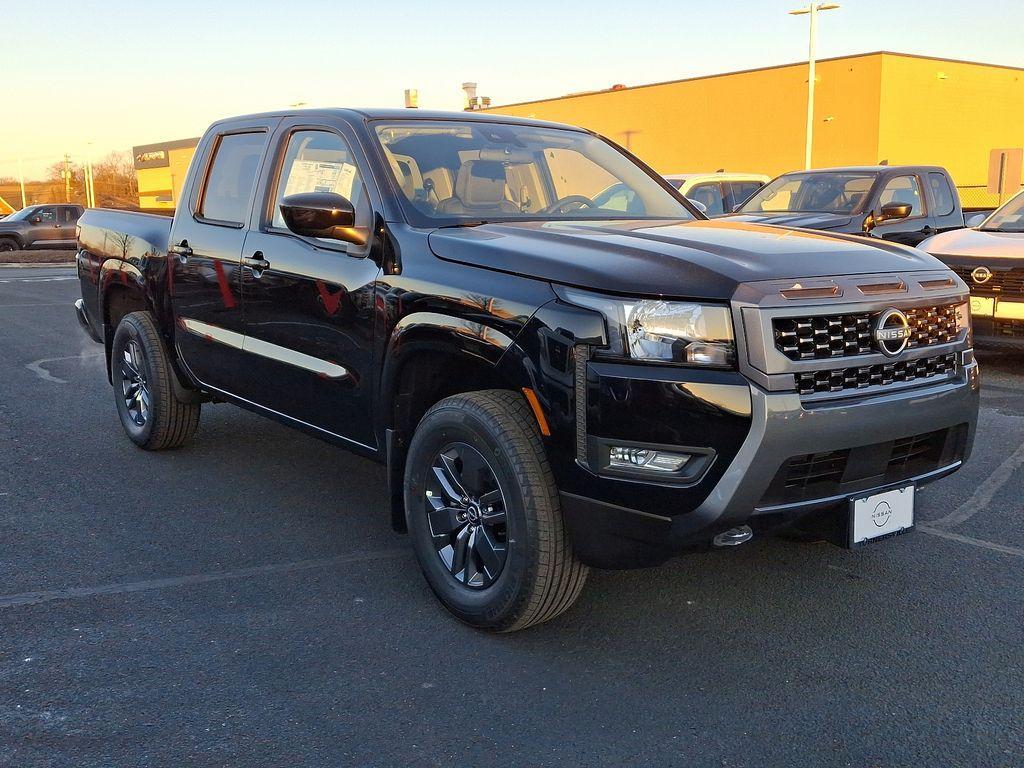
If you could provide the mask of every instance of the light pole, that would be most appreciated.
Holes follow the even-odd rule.
[[[810,26],[809,36],[807,118],[806,127],[805,154],[805,169],[810,169],[812,161],[813,126],[816,54],[817,12],[840,8],[839,4],[833,3],[812,3],[808,6],[801,9],[790,11],[789,15],[809,15]]]

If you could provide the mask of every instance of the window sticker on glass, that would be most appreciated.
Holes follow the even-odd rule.
[[[292,165],[284,195],[308,192],[333,192],[351,200],[356,170],[354,165],[341,162],[328,162],[309,160],[295,160]]]

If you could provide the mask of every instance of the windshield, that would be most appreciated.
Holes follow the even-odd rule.
[[[1,219],[5,222],[20,221],[27,219],[37,208],[34,207],[28,207],[17,211]]]
[[[472,224],[484,221],[650,219],[688,220],[695,218],[683,203],[644,170],[607,142],[585,132],[512,124],[463,121],[415,121],[376,124],[376,134],[401,195],[401,199],[410,221],[422,226]]]
[[[842,214],[857,214],[866,203],[875,178],[874,174],[865,174],[838,172],[810,172],[781,176],[765,186],[748,200],[739,210],[744,213],[779,212],[808,212]]]
[[[997,210],[979,228],[986,231],[1024,232],[1024,193],[1021,193]]]

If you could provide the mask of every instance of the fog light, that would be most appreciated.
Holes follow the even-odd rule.
[[[680,470],[692,458],[691,454],[676,453],[660,450],[619,446],[611,446],[609,454],[609,468],[626,469],[640,469],[658,472],[674,472]]]

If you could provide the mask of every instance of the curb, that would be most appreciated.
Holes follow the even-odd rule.
[[[62,267],[73,268],[77,265],[73,260],[69,262],[29,262],[7,263],[0,263],[0,269],[9,268],[15,269],[22,268],[58,268]]]

